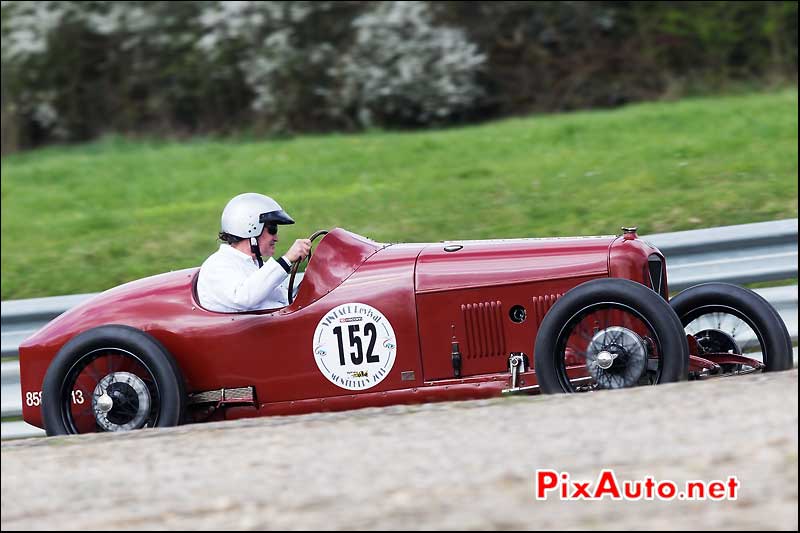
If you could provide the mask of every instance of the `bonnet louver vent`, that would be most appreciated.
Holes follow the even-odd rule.
[[[460,305],[464,320],[467,340],[465,358],[470,359],[489,357],[501,357],[506,355],[505,342],[505,337],[503,333],[502,314],[502,305],[500,301]]]
[[[532,298],[533,304],[533,316],[534,324],[540,325],[546,314],[558,298],[562,296],[562,294],[551,294],[549,295],[545,295]]]

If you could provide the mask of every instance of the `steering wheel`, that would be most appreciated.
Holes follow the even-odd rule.
[[[294,281],[300,265],[305,260],[310,261],[312,253],[310,248],[309,253],[305,259],[299,259],[293,262],[291,266],[288,287],[288,302],[290,305],[293,301],[293,295]],[[327,234],[329,232],[325,230],[319,230],[312,234],[309,239],[312,244],[319,237]]]

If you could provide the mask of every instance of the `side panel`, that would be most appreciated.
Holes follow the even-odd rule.
[[[472,376],[506,371],[510,352],[523,352],[533,362],[533,346],[540,322],[558,297],[579,284],[592,279],[608,276],[608,250],[613,238],[607,237],[528,239],[432,244],[424,249],[417,262],[417,305],[425,381],[454,378],[451,351],[453,336],[458,341],[461,354],[461,376]],[[509,313],[516,305],[524,310],[525,319],[520,322],[513,321]]]
[[[239,354],[236,361],[216,366],[214,374],[231,377],[237,372],[240,380],[255,385],[259,404],[296,401],[312,398],[353,397],[362,394],[385,392],[403,387],[413,387],[422,383],[419,347],[417,334],[413,279],[414,265],[421,246],[406,246],[396,245],[384,249],[374,255],[340,286],[330,293],[306,307],[290,308],[270,315],[248,316],[242,320],[240,342],[233,351]],[[327,320],[332,310],[344,304],[364,304],[375,309],[390,323],[395,335],[396,347],[394,362],[385,378],[377,384],[362,390],[351,390],[333,383],[321,371],[315,359],[316,341],[314,335],[318,325]],[[344,355],[347,360],[355,349],[347,335],[347,322],[343,321],[343,343]],[[339,364],[339,354],[329,354],[328,363],[335,372],[342,373],[334,367]],[[207,339],[214,349],[224,349],[211,339]],[[368,339],[363,339],[362,347],[366,353]]]
[[[532,365],[534,343],[541,320],[559,296],[579,284],[603,275],[572,278],[421,294],[417,296],[420,336],[425,381],[454,378],[451,353],[451,344],[453,335],[458,342],[462,360],[461,376],[467,376],[507,371],[509,353],[514,352],[524,352]],[[511,320],[510,312],[515,305],[525,309],[525,318],[521,323]]]

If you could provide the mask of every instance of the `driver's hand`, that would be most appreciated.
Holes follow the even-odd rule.
[[[310,251],[311,247],[311,241],[308,239],[297,239],[289,249],[285,255],[285,256],[289,261],[294,262],[307,257]]]

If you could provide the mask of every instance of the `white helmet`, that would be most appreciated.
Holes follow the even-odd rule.
[[[294,224],[294,220],[286,213],[276,201],[269,197],[258,193],[243,193],[230,200],[223,211],[221,219],[221,232],[241,238],[257,238],[262,232],[265,224]]]

